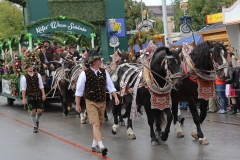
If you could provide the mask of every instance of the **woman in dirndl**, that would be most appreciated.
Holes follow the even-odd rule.
[[[228,113],[231,114],[236,114],[237,112],[237,96],[238,96],[235,90],[232,86],[233,81],[235,77],[234,76],[235,74],[235,70],[232,66],[232,58],[233,54],[232,53],[228,53],[227,59],[229,66],[229,79],[224,80],[226,81],[226,89],[225,91],[226,97],[230,98],[232,104],[232,108],[230,112]]]

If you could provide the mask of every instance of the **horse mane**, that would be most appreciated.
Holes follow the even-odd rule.
[[[196,68],[202,70],[206,70],[210,68],[208,68],[210,57],[211,59],[210,54],[210,48],[211,48],[209,44],[207,43],[209,42],[203,42],[199,44],[193,49],[193,50],[190,54],[191,57],[193,62],[194,62]]]
[[[155,56],[155,53],[158,53],[164,50],[165,51],[167,52],[165,53],[169,55],[170,51],[168,47],[162,46],[160,47],[158,47],[155,52],[154,54]]]

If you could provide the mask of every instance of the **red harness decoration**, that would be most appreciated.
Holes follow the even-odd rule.
[[[197,80],[198,88],[198,98],[201,99],[210,100],[208,99],[214,97],[215,91],[214,81],[204,81],[198,78]]]
[[[171,97],[169,93],[161,94],[157,94],[152,91],[149,88],[149,91],[151,95],[151,100],[150,98],[151,104],[151,108],[154,109],[164,110],[166,108],[171,108]]]
[[[203,80],[200,78],[196,76],[195,78],[191,73],[188,77],[191,81],[198,84],[198,98],[201,99],[210,100],[208,99],[214,97],[215,91],[214,81],[207,81]],[[184,62],[183,67],[184,71],[186,74],[189,73],[187,69],[187,64],[188,63]]]
[[[183,67],[184,71],[186,74],[189,73],[187,69],[187,64],[185,60],[183,63]],[[190,75],[188,77],[192,82],[197,83],[197,79]]]

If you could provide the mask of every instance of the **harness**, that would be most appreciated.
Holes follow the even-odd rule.
[[[201,98],[207,100],[212,97],[214,97],[215,91],[215,87],[214,85],[216,76],[218,71],[220,70],[228,67],[228,65],[225,59],[221,53],[221,57],[222,57],[224,63],[221,65],[220,65],[216,62],[213,59],[213,64],[214,70],[212,71],[205,71],[197,69],[189,54],[191,53],[193,49],[192,46],[188,45],[187,43],[183,43],[183,45],[182,52],[185,59],[183,63],[183,69],[184,75],[182,79],[189,77],[188,78],[193,82],[198,84],[198,98],[201,99]],[[206,72],[210,74],[208,74],[204,73]]]

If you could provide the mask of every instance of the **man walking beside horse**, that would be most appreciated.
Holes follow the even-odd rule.
[[[86,101],[86,107],[90,123],[92,124],[93,128],[93,136],[92,151],[95,152],[102,153],[103,156],[107,155],[108,149],[103,145],[101,131],[101,127],[104,122],[104,113],[106,105],[106,89],[112,94],[115,100],[115,104],[117,105],[119,104],[119,100],[116,93],[116,90],[113,84],[109,75],[105,70],[105,69],[100,68],[102,63],[101,56],[98,52],[94,50],[90,50],[89,55],[89,59],[88,63],[90,64],[90,67],[84,71],[82,71],[78,79],[76,91],[75,96],[76,94],[76,110],[77,112],[81,112],[80,100],[84,92],[84,94]]]

